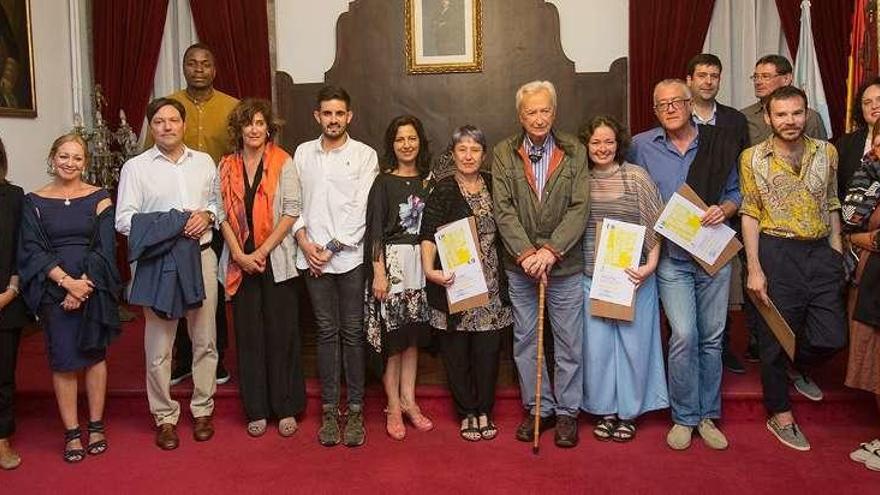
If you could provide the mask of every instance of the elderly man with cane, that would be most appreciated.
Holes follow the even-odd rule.
[[[557,132],[553,128],[557,108],[555,87],[549,81],[534,81],[521,86],[516,94],[516,109],[522,131],[502,141],[495,147],[492,168],[496,221],[505,248],[504,267],[509,280],[509,291],[514,314],[514,354],[526,417],[515,433],[519,441],[534,442],[541,431],[556,425],[555,444],[560,447],[574,447],[577,443],[577,415],[582,399],[581,351],[583,326],[581,275],[583,269],[582,238],[587,219],[589,196],[585,148],[575,137]],[[555,349],[555,380],[552,388],[549,380],[537,380],[547,375],[540,351],[536,326],[543,312],[539,307],[539,287],[546,287],[546,296]],[[538,406],[538,396],[543,400],[543,407]]]

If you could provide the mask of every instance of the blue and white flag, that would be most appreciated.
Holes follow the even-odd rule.
[[[794,85],[798,86],[807,94],[809,107],[818,112],[821,117],[829,139],[832,137],[832,133],[830,115],[816,53],[811,24],[810,0],[802,0],[801,5],[800,31],[798,51],[794,67]]]

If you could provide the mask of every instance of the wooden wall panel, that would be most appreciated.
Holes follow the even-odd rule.
[[[420,118],[425,125],[435,157],[445,149],[453,130],[458,126],[469,123],[483,128],[491,144],[519,130],[514,105],[514,92],[521,84],[537,79],[549,80],[555,84],[559,95],[557,128],[574,133],[586,119],[599,113],[608,113],[625,122],[627,113],[627,60],[617,59],[606,72],[576,73],[572,62],[563,53],[560,42],[558,13],[554,5],[540,0],[483,0],[483,73],[407,75],[405,68],[404,0],[358,0],[350,3],[350,10],[340,16],[337,25],[337,46],[335,63],[325,76],[326,81],[343,87],[352,95],[354,116],[351,135],[382,152],[381,138],[388,123],[396,114],[411,113]],[[276,76],[278,112],[288,122],[280,143],[291,152],[302,142],[318,137],[320,130],[312,116],[314,96],[322,84],[297,84],[287,73],[277,72]]]

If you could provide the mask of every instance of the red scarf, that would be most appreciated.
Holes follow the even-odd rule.
[[[263,157],[263,165],[262,178],[255,193],[252,215],[254,228],[253,237],[255,246],[259,247],[270,235],[274,226],[274,215],[273,206],[276,192],[278,188],[283,165],[290,157],[283,149],[270,142],[266,147]],[[238,238],[239,243],[242,248],[250,234],[245,203],[245,184],[244,163],[241,152],[223,156],[219,165],[220,185],[223,196],[223,207],[226,213],[226,220]],[[227,268],[225,289],[228,296],[234,296],[243,278],[243,271],[230,257]]]

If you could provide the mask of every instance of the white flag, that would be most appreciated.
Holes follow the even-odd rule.
[[[798,52],[794,67],[794,85],[799,87],[807,94],[809,107],[817,111],[822,118],[829,140],[832,136],[831,121],[817,58],[811,24],[810,7],[812,3],[808,0],[802,0],[801,5],[800,31]]]

